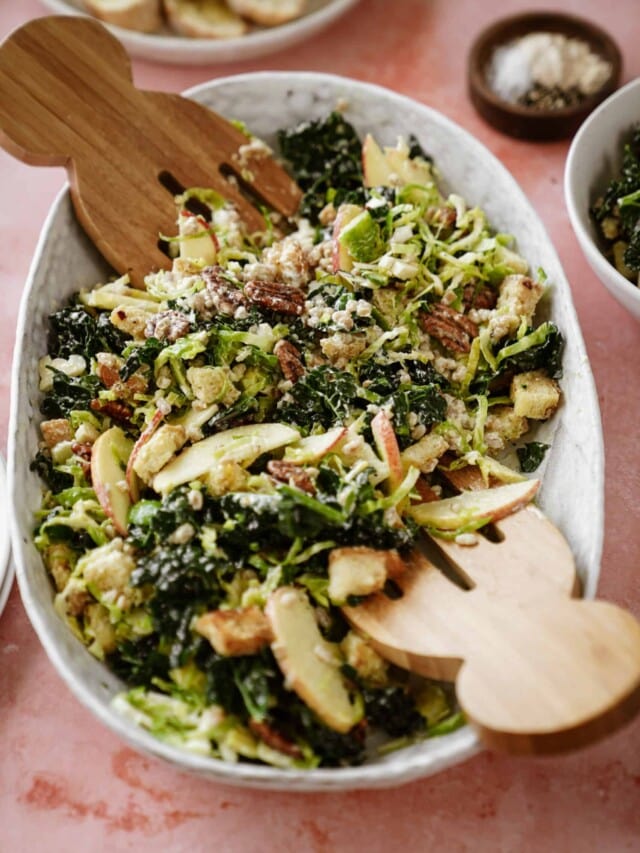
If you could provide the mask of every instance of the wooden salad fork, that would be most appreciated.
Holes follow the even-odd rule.
[[[394,578],[403,595],[395,601],[381,593],[343,611],[352,625],[367,636],[381,655],[402,667],[431,678],[453,681],[461,708],[486,745],[498,750],[516,754],[558,752],[582,746],[616,729],[640,710],[640,624],[627,612],[611,603],[575,599],[579,584],[573,557],[565,538],[535,506],[531,505],[493,524],[493,540],[477,534],[477,544],[467,547],[438,537],[429,537],[438,550],[432,559],[416,549],[410,556],[405,572]],[[445,572],[438,566],[446,558]]]
[[[239,189],[236,182],[271,208],[288,217],[296,213],[301,196],[299,188],[280,165],[260,151],[237,153],[249,140],[238,128],[204,106],[175,94],[139,90],[133,86],[130,63],[124,48],[98,21],[76,16],[56,16],[34,19],[11,34],[0,47],[0,144],[15,157],[33,165],[64,165],[68,173],[73,203],[80,223],[106,260],[121,274],[129,273],[133,285],[143,286],[144,276],[152,270],[171,267],[169,258],[159,245],[159,235],[173,235],[176,230],[175,194],[186,187],[211,188],[236,206],[249,231],[263,230],[265,223],[262,213]]]

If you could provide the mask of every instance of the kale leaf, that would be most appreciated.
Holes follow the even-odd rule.
[[[54,465],[50,456],[39,450],[30,465],[30,470],[37,472],[39,476],[43,479],[50,491],[55,494],[73,486],[74,482],[73,476],[67,472],[59,471]]]
[[[48,352],[51,357],[67,358],[74,353],[88,359],[100,352],[111,352],[120,353],[125,346],[126,336],[112,325],[106,313],[95,316],[79,305],[70,305],[54,313],[49,316]]]
[[[130,578],[130,584],[134,587],[147,587],[153,590],[148,606],[155,629],[161,641],[161,646],[169,649],[168,657],[171,667],[181,666],[196,652],[202,641],[201,637],[193,634],[190,627],[192,619],[196,614],[214,608],[222,601],[224,594],[219,578],[220,560],[206,553],[197,543],[192,541],[179,545],[166,544],[140,559]]]
[[[609,217],[619,218],[620,236],[629,244],[624,254],[624,262],[631,270],[640,271],[640,124],[634,128],[630,141],[624,147],[620,173],[608,186],[603,196],[591,209],[591,214],[598,223]]]
[[[547,323],[548,329],[543,341],[524,350],[517,354],[506,357],[500,366],[500,373],[510,371],[516,373],[531,371],[544,368],[552,379],[562,376],[562,354],[564,346],[564,338],[555,324]]]
[[[519,373],[544,369],[552,379],[562,376],[562,355],[564,347],[564,339],[562,334],[554,323],[548,322],[530,331],[518,342],[506,339],[496,354],[500,359],[500,352],[512,346],[517,347],[529,339],[530,344],[516,352],[501,359],[497,371],[484,370],[478,373],[471,385],[472,393],[481,394],[498,392],[508,386],[513,376]]]
[[[318,223],[318,215],[328,201],[328,192],[336,186],[345,192],[361,189],[363,181],[361,158],[361,143],[353,126],[338,112],[332,112],[326,119],[304,122],[291,129],[283,129],[278,132],[278,141],[282,155],[290,164],[293,176],[304,192],[300,212],[314,223]]]
[[[147,550],[152,547],[163,543],[177,528],[186,523],[191,524],[195,529],[198,525],[198,514],[189,501],[188,496],[190,488],[186,485],[174,489],[160,501],[156,500],[141,500],[131,508],[129,519],[130,523],[129,535],[135,545],[139,548]]]
[[[542,462],[550,445],[540,442],[530,442],[517,449],[517,455],[519,460],[521,472],[530,473],[536,470]]]
[[[159,354],[166,345],[166,342],[163,342],[151,336],[142,344],[134,348],[127,357],[124,364],[120,369],[120,377],[122,381],[126,381],[134,373],[144,364],[152,366],[155,360]]]
[[[170,665],[168,656],[158,649],[158,636],[154,633],[135,640],[122,640],[115,651],[108,656],[107,661],[109,668],[126,683],[132,686],[138,686],[153,687],[152,679],[157,678],[167,679]]]
[[[294,384],[288,394],[289,399],[283,398],[277,405],[279,419],[287,423],[296,424],[310,431],[313,427],[319,424],[325,429],[337,424],[342,424],[350,413],[354,404],[363,393],[353,375],[327,365],[321,365],[310,370]]]
[[[78,377],[71,377],[61,371],[52,369],[53,375],[52,388],[45,396],[40,405],[40,411],[47,419],[58,418],[66,418],[73,410],[90,410],[91,401],[96,398],[98,392],[102,386],[97,376],[91,375],[86,375]]]
[[[393,404],[393,419],[394,429],[402,450],[412,442],[411,432],[415,426],[420,425],[428,427],[434,424],[440,423],[446,419],[447,406],[446,401],[437,385],[431,384],[429,385],[402,385],[391,397]],[[411,414],[418,418],[412,425],[410,418]]]
[[[425,728],[425,720],[417,709],[413,698],[409,692],[398,686],[378,688],[366,688],[362,691],[365,704],[365,713],[370,724],[380,728],[392,737],[400,737],[413,734]]]
[[[419,157],[430,163],[433,163],[433,158],[428,154],[425,151],[417,137],[411,132],[408,137],[409,157],[412,159]]]

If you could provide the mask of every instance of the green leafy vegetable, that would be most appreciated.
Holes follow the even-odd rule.
[[[64,418],[69,416],[73,410],[89,410],[91,401],[97,397],[98,392],[102,387],[97,375],[86,375],[78,377],[71,377],[61,371],[52,369],[53,375],[52,388],[45,396],[40,405],[40,411],[47,418]]]
[[[363,179],[361,160],[361,144],[355,129],[337,112],[332,112],[327,119],[305,122],[292,129],[279,131],[278,138],[281,153],[289,163],[294,177],[304,192],[300,213],[315,223],[320,212],[328,200],[328,191],[337,186],[344,193],[361,188]]]
[[[100,352],[109,352],[120,353],[124,347],[127,337],[112,325],[107,314],[94,315],[79,305],[70,305],[54,313],[49,316],[49,328],[48,347],[49,355],[53,358],[59,357],[66,358],[73,354],[80,355],[88,359]]]
[[[540,442],[530,442],[517,449],[517,453],[521,470],[525,473],[530,473],[536,470],[542,462],[550,445]]]

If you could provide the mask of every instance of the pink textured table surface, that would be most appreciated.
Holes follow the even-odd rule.
[[[192,851],[429,851],[640,851],[640,721],[589,749],[563,758],[518,760],[484,754],[434,777],[393,790],[329,795],[294,795],[235,789],[181,774],[156,760],[141,757],[115,738],[76,702],[50,665],[28,621],[15,587],[0,625],[0,851]],[[329,71],[382,84],[433,106],[472,132],[504,162],[527,192],[552,237],[569,278],[598,387],[604,425],[607,471],[607,523],[599,595],[623,605],[640,617],[640,487],[638,437],[640,354],[640,327],[605,291],[585,263],[568,221],[563,201],[562,176],[568,143],[538,144],[514,141],[493,131],[474,113],[465,92],[465,60],[472,37],[488,21],[529,7],[519,0],[456,0],[365,0],[331,28],[306,43],[258,61],[204,68],[174,68],[134,61],[135,81],[141,87],[178,91],[213,76],[259,69],[303,69]],[[65,177],[61,170],[27,168],[0,152],[0,223],[3,248],[0,258],[0,445],[5,446],[8,420],[10,365],[19,300],[38,235],[49,206]],[[589,17],[611,32],[624,51],[624,81],[640,75],[638,0],[569,0],[554,7]],[[0,36],[43,11],[36,0],[0,2]]]

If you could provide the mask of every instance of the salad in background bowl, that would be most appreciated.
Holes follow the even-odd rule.
[[[208,85],[194,94],[218,110],[238,117],[273,146],[277,129],[328,116],[339,101],[365,141],[363,190],[358,141],[344,138],[339,147],[357,152],[343,161],[353,185],[328,189],[311,179],[306,223],[296,237],[318,255],[301,280],[276,289],[264,267],[278,263],[280,279],[301,269],[283,258],[295,254],[290,236],[259,251],[230,237],[230,215],[212,211],[218,227],[187,228],[177,241],[183,273],[214,231],[216,257],[197,274],[151,277],[147,293],[130,294],[125,282],[85,290],[108,272],[78,231],[63,196],[50,224],[23,317],[36,317],[39,330],[54,313],[53,350],[42,367],[52,452],[41,449],[37,466],[49,477],[72,477],[44,500],[36,542],[58,577],[57,607],[95,654],[93,659],[53,613],[52,593],[33,545],[26,543],[19,560],[26,605],[47,650],[73,689],[100,717],[134,743],[190,768],[240,783],[304,789],[389,784],[435,770],[472,752],[476,741],[467,728],[436,738],[437,722],[456,719],[452,698],[434,684],[421,696],[441,697],[437,720],[395,674],[376,685],[340,645],[350,689],[344,704],[349,721],[336,721],[291,662],[292,648],[266,662],[254,673],[250,661],[265,655],[264,644],[244,658],[252,672],[231,674],[223,689],[237,691],[234,737],[219,731],[208,754],[179,733],[200,726],[188,704],[203,677],[241,661],[222,646],[229,637],[219,613],[265,609],[272,630],[280,630],[273,595],[301,596],[320,613],[327,655],[339,649],[329,621],[340,601],[359,593],[326,570],[326,554],[372,546],[402,550],[408,528],[397,525],[420,478],[426,488],[439,488],[430,475],[444,452],[506,478],[506,468],[487,450],[489,407],[510,407],[509,391],[486,393],[501,359],[549,349],[560,328],[566,337],[562,406],[540,437],[552,445],[546,461],[541,504],[572,543],[588,594],[593,592],[601,543],[601,460],[597,406],[565,280],[543,230],[508,174],[475,142],[440,115],[381,89],[321,75],[263,74]],[[371,696],[410,700],[424,736],[401,751],[362,750],[361,737],[350,737],[351,755],[327,756],[331,733],[353,734],[362,718],[379,723]],[[167,592],[184,563],[177,551],[195,546],[221,588],[217,607],[177,613],[176,601],[153,593]],[[31,411],[32,430],[12,435],[23,466],[38,453],[36,405],[42,405],[31,373],[41,353],[30,351],[16,361],[14,421]],[[579,470],[592,482],[588,527],[576,523],[566,485],[565,463],[588,446],[590,462]],[[170,620],[177,658],[148,674],[132,693],[96,659],[118,653],[118,672],[155,666],[174,652],[158,634],[159,606]],[[289,720],[288,762],[277,724],[301,702],[325,728],[316,744]],[[71,560],[57,547],[80,499],[90,544]],[[220,452],[227,436],[233,445],[228,474],[243,484],[212,483],[198,447]],[[35,475],[17,502],[23,540],[39,501]],[[510,328],[506,303],[526,278],[536,297]],[[74,262],[71,282],[50,268],[63,258],[46,247],[61,229],[71,232],[62,264]],[[312,137],[283,136],[283,152],[298,171]],[[437,192],[426,153],[395,144],[413,132],[429,151],[448,189]],[[257,109],[250,96],[258,84],[280,107],[276,122]],[[121,575],[126,562],[140,582],[125,590],[112,583],[114,559]],[[77,352],[80,319],[100,346],[94,354]],[[495,291],[492,305],[462,304],[469,283],[476,297],[487,285]],[[422,268],[413,255],[431,239],[443,254]],[[538,265],[553,285],[534,324],[532,314],[543,287]],[[508,229],[517,238],[518,253],[488,228],[482,207],[498,234]],[[525,364],[556,389],[549,364]],[[225,394],[210,400],[211,381],[225,373]],[[231,558],[242,571],[221,576],[215,563]],[[61,362],[76,357],[86,362],[74,378]],[[39,276],[61,282],[57,294],[46,293]],[[426,437],[443,444],[425,464]],[[347,133],[345,121],[334,116],[331,137]],[[278,713],[283,674],[292,690]],[[79,305],[60,309],[63,301],[82,288]],[[151,315],[127,328],[133,308]],[[165,738],[156,741],[132,723],[131,718]],[[90,468],[84,471],[82,447],[92,445]],[[147,387],[123,389],[136,375]],[[394,470],[393,452],[404,454],[403,465]],[[133,644],[150,638],[146,656]],[[316,448],[333,430],[332,447]],[[25,489],[14,472],[13,489]],[[88,398],[78,408],[76,390]],[[280,766],[260,767],[257,758]],[[525,274],[533,262],[535,279]]]
[[[583,124],[573,140],[566,162],[564,184],[565,200],[573,229],[587,261],[600,280],[616,299],[633,315],[640,318],[640,289],[638,282],[640,270],[640,200],[635,196],[640,195],[640,146],[638,128],[640,121],[640,80],[634,80],[610,96]]]

